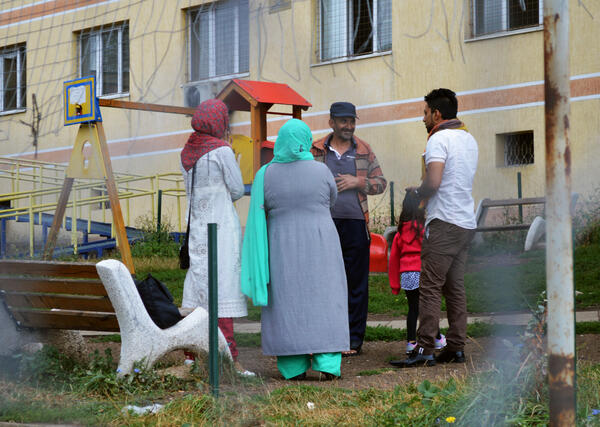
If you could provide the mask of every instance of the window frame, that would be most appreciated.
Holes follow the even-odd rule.
[[[198,82],[226,80],[225,79],[249,75],[249,60],[247,70],[240,70],[240,0],[235,2],[234,10],[233,29],[234,32],[233,37],[234,42],[233,51],[233,71],[223,74],[217,74],[216,35],[216,17],[218,0],[198,7],[191,8],[186,11],[186,17],[188,24],[187,46],[188,68],[188,81],[184,86],[192,85]],[[205,13],[208,14],[208,76],[203,78],[193,79],[194,72],[192,60],[193,54],[193,43],[200,43],[200,40],[193,41],[194,33],[193,25],[196,19],[195,14]],[[197,74],[201,74],[198,69]],[[248,55],[249,53],[249,44],[248,46]]]
[[[502,21],[500,30],[488,33],[477,34],[477,0],[470,0],[471,15],[470,38],[465,39],[465,42],[487,39],[525,33],[542,30],[544,14],[543,9],[543,0],[538,0],[538,24],[524,27],[520,27],[512,29],[508,28],[509,22],[508,4],[510,0],[502,0]]]
[[[519,167],[521,168],[535,165],[535,133],[533,129],[526,130],[506,132],[496,134],[496,167],[501,168],[512,168]],[[515,154],[511,154],[509,144],[513,144],[516,142],[510,140],[510,138],[522,138],[526,136],[528,140],[526,142],[530,146],[531,152],[523,155],[522,158],[530,158],[532,162],[522,163],[518,163],[514,161],[510,162],[510,158]],[[523,144],[523,140],[519,143]]]
[[[0,53],[0,115],[9,114],[15,112],[21,112],[25,110],[27,104],[26,97],[27,83],[22,81],[23,74],[26,73],[26,43],[4,47]],[[4,58],[16,57],[17,66],[16,81],[16,85],[15,89],[16,93],[16,108],[6,109],[4,103]]]
[[[344,25],[341,32],[342,44],[345,48],[345,55],[329,58],[324,58],[323,36],[325,29],[323,15],[323,0],[317,0],[318,4],[318,9],[317,13],[318,21],[318,29],[317,64],[313,65],[319,65],[367,58],[377,56],[385,55],[391,53],[393,43],[390,44],[390,48],[385,50],[378,50],[379,40],[379,17],[378,10],[380,1],[387,1],[385,0],[373,0],[372,44],[373,48],[370,52],[356,54],[353,52],[354,48],[353,43],[350,39],[350,33],[352,30],[352,24],[354,20],[353,11],[353,2],[362,0],[348,0],[344,2],[345,13],[346,17]],[[389,0],[391,8],[393,5],[393,1]]]
[[[97,68],[95,77],[96,91],[96,96],[103,98],[113,98],[127,96],[129,95],[129,89],[126,91],[123,90],[123,31],[126,27],[129,35],[129,22],[113,23],[110,28],[89,29],[80,31],[77,36],[78,44],[78,74],[80,78],[87,77],[83,75],[83,42],[84,36],[95,39],[96,49],[96,59]],[[117,31],[117,44],[118,48],[117,55],[117,92],[103,94],[103,63],[102,59],[104,54],[104,49],[102,37],[103,33],[108,33],[113,31]],[[126,75],[129,80],[130,69]],[[128,63],[131,64],[131,59]],[[130,47],[128,42],[128,49]]]

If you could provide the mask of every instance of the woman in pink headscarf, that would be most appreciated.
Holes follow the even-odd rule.
[[[219,326],[226,338],[235,362],[238,354],[233,334],[233,317],[242,317],[247,315],[246,300],[240,289],[240,279],[241,227],[233,202],[243,196],[244,188],[241,173],[230,144],[225,140],[229,127],[228,109],[222,101],[214,99],[203,102],[198,106],[191,123],[195,132],[191,134],[181,153],[182,172],[185,182],[187,197],[191,204],[189,246],[190,264],[184,283],[182,307],[194,308],[198,306],[208,309],[208,252],[207,223],[218,223],[217,245],[218,249],[218,306]],[[193,360],[193,355],[185,353],[188,360]],[[237,363],[238,370],[245,372]]]

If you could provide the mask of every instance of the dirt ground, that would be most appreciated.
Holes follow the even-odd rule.
[[[489,369],[499,360],[507,360],[513,352],[511,346],[520,344],[518,339],[510,339],[503,337],[485,337],[476,339],[469,339],[466,345],[465,352],[467,359],[466,363],[439,364],[433,367],[425,367],[398,369],[388,364],[390,359],[405,358],[403,351],[406,342],[364,342],[362,355],[342,358],[342,377],[333,381],[319,381],[319,372],[309,371],[306,381],[292,382],[298,384],[341,387],[351,389],[376,388],[386,390],[392,389],[397,385],[419,383],[425,380],[434,381],[442,381],[451,378],[460,378],[473,373]],[[260,390],[272,390],[292,383],[283,379],[276,367],[276,358],[263,355],[260,348],[239,347],[239,361],[245,368],[254,372],[260,377]],[[576,340],[577,360],[600,364],[600,340],[598,335],[577,335]],[[183,352],[177,351],[167,356],[165,362],[173,366],[165,370],[169,373],[184,377],[189,376],[189,367],[183,365]],[[102,351],[109,346],[116,361],[118,359],[120,345],[115,343],[90,343],[90,348]],[[232,384],[224,374],[221,389],[225,391],[239,391],[239,384]],[[516,359],[514,363],[519,363]]]

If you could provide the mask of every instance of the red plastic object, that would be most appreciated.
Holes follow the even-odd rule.
[[[370,233],[371,240],[370,249],[370,257],[369,272],[379,272],[383,273],[387,272],[388,268],[388,245],[386,239],[382,235],[374,233]]]
[[[313,105],[292,89],[286,84],[259,81],[255,81],[238,79],[233,79],[232,81],[247,92],[252,98],[261,103],[278,104],[293,105],[305,107],[310,107]]]

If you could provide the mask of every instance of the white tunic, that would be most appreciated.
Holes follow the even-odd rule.
[[[244,195],[244,187],[240,170],[231,147],[221,147],[207,153],[198,160],[194,167],[187,172],[182,168],[188,199],[192,201],[189,243],[190,267],[186,275],[184,285],[182,307],[192,308],[198,306],[208,309],[208,240],[207,223],[217,223],[218,282],[219,317],[242,317],[247,315],[246,299],[240,289],[241,249],[241,227],[233,202]],[[190,198],[192,175],[195,169],[193,194]]]

